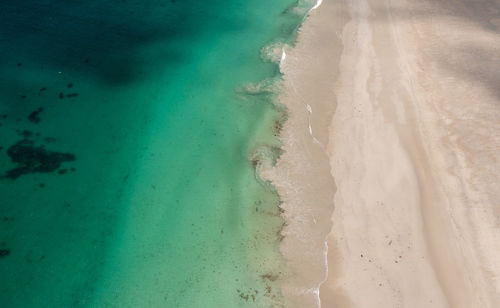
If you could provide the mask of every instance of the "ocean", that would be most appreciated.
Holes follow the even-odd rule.
[[[279,249],[283,220],[280,215],[279,198],[272,186],[259,178],[254,167],[264,161],[274,161],[279,153],[279,128],[284,117],[283,109],[276,103],[276,84],[280,81],[279,60],[281,47],[292,43],[297,30],[312,3],[287,0],[219,1],[170,0],[72,1],[48,0],[5,0],[0,3],[0,285],[1,307],[276,307],[287,304],[280,292],[281,283],[288,273]]]

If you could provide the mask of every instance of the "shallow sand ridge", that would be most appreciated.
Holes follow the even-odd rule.
[[[500,301],[500,256],[499,201],[500,187],[500,73],[500,4],[490,1],[461,2],[443,1],[377,1],[325,1],[302,27],[297,47],[288,53],[283,66],[286,92],[281,99],[290,108],[291,116],[283,132],[285,153],[271,177],[281,194],[288,223],[282,250],[297,275],[283,291],[303,307],[387,307],[495,307]],[[325,251],[322,242],[332,224],[328,238],[328,267],[319,256]],[[329,161],[331,178],[324,173]],[[330,220],[324,219],[333,211]]]

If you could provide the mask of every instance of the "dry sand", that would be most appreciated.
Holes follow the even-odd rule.
[[[326,0],[311,15],[301,29],[297,46],[288,52],[282,67],[285,91],[280,100],[290,109],[290,117],[283,130],[285,152],[275,168],[265,174],[276,186],[282,198],[287,222],[282,250],[295,274],[283,289],[284,294],[298,307],[500,307],[500,2],[492,0],[461,1],[441,0]]]

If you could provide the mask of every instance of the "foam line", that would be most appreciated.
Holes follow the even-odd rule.
[[[323,0],[317,0],[315,5],[313,6],[311,10],[317,9],[322,4]]]
[[[286,58],[286,53],[283,47],[282,49],[282,53],[280,61],[280,64],[281,66]]]

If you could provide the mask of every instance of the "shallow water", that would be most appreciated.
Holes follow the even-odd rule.
[[[279,215],[278,198],[272,188],[258,180],[249,157],[259,146],[279,144],[272,130],[275,120],[281,116],[271,102],[274,96],[264,91],[250,93],[237,90],[280,75],[277,64],[261,60],[260,51],[264,45],[290,41],[303,16],[293,10],[294,0],[216,1],[172,0],[168,1],[43,1],[11,0],[0,2],[0,175],[0,293],[1,307],[138,307],[236,307],[245,305],[263,307],[283,304],[278,284],[285,266],[278,250],[282,220]]]

